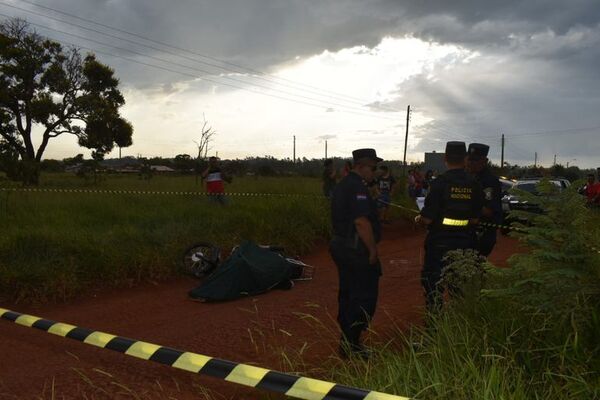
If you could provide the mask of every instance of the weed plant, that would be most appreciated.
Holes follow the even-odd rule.
[[[452,298],[441,313],[428,319],[426,328],[415,328],[409,332],[398,332],[396,341],[375,348],[375,356],[368,362],[336,360],[325,368],[328,378],[343,383],[421,399],[545,399],[599,399],[600,392],[600,256],[592,247],[600,248],[598,229],[600,218],[598,211],[586,208],[583,199],[572,189],[559,193],[547,182],[541,184],[539,196],[522,195],[525,200],[538,202],[547,211],[543,214],[520,214],[527,232],[515,234],[531,251],[511,257],[509,269],[496,269],[471,252],[450,255],[452,273],[445,274],[461,287],[460,296]]]

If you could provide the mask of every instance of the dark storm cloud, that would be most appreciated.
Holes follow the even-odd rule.
[[[600,80],[597,73],[600,62],[600,6],[597,0],[528,0],[415,1],[381,0],[316,0],[294,1],[268,0],[178,0],[172,1],[128,0],[46,0],[44,5],[237,64],[268,71],[293,59],[359,45],[373,48],[385,36],[412,36],[445,44],[454,44],[479,55],[466,64],[463,60],[446,60],[431,71],[407,80],[398,87],[396,100],[384,105],[403,108],[410,103],[417,112],[436,120],[415,133],[427,138],[417,150],[423,150],[456,135],[469,139],[493,140],[492,135],[506,132],[514,155],[524,159],[534,152],[563,154],[567,157],[591,157],[600,150],[593,139],[597,132],[580,132],[575,136],[555,134],[510,139],[510,135],[524,133],[600,125]],[[172,83],[191,78],[122,61],[103,58],[116,68],[124,83],[141,87],[161,85],[168,91]],[[132,48],[129,44],[92,35],[97,39]],[[50,14],[19,1],[12,4]],[[158,56],[155,51],[137,47],[137,51]],[[194,86],[214,90],[210,83]],[[199,71],[184,70],[193,75],[205,75]],[[39,18],[21,13],[32,20],[43,21]],[[145,62],[160,63],[129,55]],[[589,139],[589,145],[581,146],[585,139]]]
[[[454,1],[330,0],[283,1],[275,0],[177,0],[172,2],[139,0],[121,1],[97,1],[52,0],[42,2],[45,6],[58,9],[151,38],[232,62],[262,69],[292,59],[296,56],[309,56],[327,49],[332,51],[358,45],[374,46],[386,35],[413,35],[445,43],[449,42],[479,46],[507,44],[510,35],[529,34],[551,30],[560,35],[577,26],[596,26],[600,20],[597,3],[593,0],[573,0],[567,5],[562,1]],[[13,2],[19,6],[52,15],[50,11],[34,7],[24,2]],[[154,71],[149,76],[161,76]]]

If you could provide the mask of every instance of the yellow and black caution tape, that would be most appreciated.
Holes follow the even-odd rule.
[[[171,367],[209,376],[242,385],[284,394],[291,397],[308,400],[407,400],[409,398],[345,386],[325,381],[291,375],[254,366],[231,362],[203,355],[181,351],[141,341],[131,339],[49,320],[0,308],[0,319],[13,322],[26,327],[35,328],[62,337],[76,340],[83,343],[105,349],[116,351],[123,354],[144,360],[157,362]]]
[[[481,222],[480,220],[479,225],[488,228],[503,229],[518,232],[524,233],[528,233],[528,230],[525,228],[503,225],[486,222]],[[383,203],[415,214],[419,214],[418,210],[413,209],[400,205],[387,202],[379,201],[383,202]],[[595,253],[600,254],[600,249],[592,245],[585,245],[588,249]]]
[[[489,228],[503,229],[523,232],[527,232],[527,229],[510,226],[491,223],[485,222],[480,221],[478,225]],[[395,207],[412,213],[416,215],[420,213],[418,210],[409,208],[401,205],[389,202],[385,202],[380,200],[379,201],[387,205]]]
[[[89,194],[131,195],[152,195],[175,196],[204,196],[211,197],[224,196],[247,197],[285,197],[308,198],[325,198],[325,196],[317,194],[274,193],[246,192],[213,193],[198,191],[158,191],[136,190],[121,190],[117,189],[113,190],[105,189],[86,189],[64,188],[29,188],[25,187],[21,188],[14,187],[10,188],[0,188],[0,191],[7,192],[31,192],[54,193]]]
[[[303,198],[326,199],[326,197],[319,194],[295,193],[271,193],[249,192],[241,192],[213,193],[197,191],[159,191],[125,190],[85,189],[63,188],[19,188],[14,187],[10,188],[0,188],[0,192],[32,192],[65,193],[97,194],[128,195],[164,195],[187,196],[199,196],[214,197],[218,196],[249,197],[271,197],[294,198]],[[480,222],[479,225],[490,228],[502,229],[524,233],[528,233],[527,229],[516,227],[485,222]],[[388,202],[378,199],[378,202],[419,215],[419,211],[414,209],[390,202]],[[600,254],[600,249],[590,246],[586,246],[595,252]]]

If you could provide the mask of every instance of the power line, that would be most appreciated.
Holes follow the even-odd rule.
[[[228,86],[253,93],[320,108],[331,108],[332,104],[325,103],[319,100],[322,104],[313,103],[258,91],[228,83],[196,75],[191,74],[152,64],[146,63],[136,60],[84,46],[49,37],[49,38],[58,42],[72,46],[86,49],[97,53],[123,59],[128,61],[163,70],[210,82],[215,84]],[[123,48],[99,41],[49,27],[40,24],[29,22],[30,24],[47,30],[56,32],[112,48],[173,65],[210,74],[210,72],[156,57],[147,55],[130,49]],[[338,108],[341,112],[368,117],[392,120],[396,121],[395,118],[371,114],[367,114],[361,111],[353,111],[358,109],[344,106],[343,108]],[[292,94],[274,89],[266,88],[269,90],[281,92],[285,94],[298,97],[298,95]],[[0,15],[10,19],[14,17],[1,13]],[[228,79],[236,81],[234,78],[222,77]]]
[[[138,41],[132,40],[84,26],[43,14],[5,3],[0,0],[0,5],[23,11],[44,18],[49,19],[71,26],[88,31],[112,38],[123,41],[177,57],[179,57],[196,63],[200,63],[211,67],[221,69],[227,71],[228,73],[232,72],[239,73],[216,64],[199,60],[156,47],[145,44]],[[365,107],[364,102],[360,102],[347,100],[341,100],[354,106],[350,106],[343,104],[335,103],[327,100],[317,99],[293,93],[284,92],[287,94],[321,102],[327,101],[342,107],[352,107],[358,105]],[[284,91],[262,85],[228,77],[223,77],[238,82],[272,90]],[[212,75],[221,74],[221,72],[215,73],[210,71],[200,70],[203,72]],[[332,97],[311,91],[306,91],[310,93],[316,93],[317,96],[326,97]],[[390,108],[386,108],[391,111],[399,112]],[[47,29],[54,29],[52,28],[44,27]],[[274,82],[266,80],[270,83]],[[84,40],[88,40],[86,37]],[[244,76],[248,76],[246,73]],[[385,107],[380,107],[385,109]]]
[[[203,73],[214,76],[212,72],[182,64],[161,58],[141,53],[134,50],[128,49],[92,39],[79,35],[63,31],[40,24],[29,22],[30,24],[44,29],[73,37],[122,51],[127,52],[161,62]],[[384,119],[396,120],[395,118],[382,116],[377,116],[363,113],[366,112],[355,107],[346,106],[336,103],[328,103],[322,100],[307,97],[255,84],[250,84],[250,86],[256,86],[260,88],[282,93],[289,96],[293,96],[303,98],[314,101],[320,102],[321,104],[308,103],[303,101],[298,101],[307,104],[320,107],[325,107],[338,106],[343,109],[352,110],[354,114]],[[260,94],[267,94],[262,92],[253,91],[249,89],[234,85],[209,79],[201,76],[193,76],[196,78],[203,79],[214,83],[226,85]],[[229,77],[220,77],[220,79],[226,79],[243,84],[247,84],[247,82],[237,79]],[[7,17],[5,14],[0,13],[0,15]]]
[[[59,10],[29,1],[23,0],[20,2],[36,7],[44,9],[105,28],[109,29],[142,39],[149,42],[181,51],[227,65],[233,66],[239,70],[243,70],[246,75],[249,72],[257,74],[254,78],[296,89],[300,86],[316,89],[319,93],[314,90],[300,89],[309,92],[322,96],[341,99],[344,98],[351,99],[351,102],[364,106],[365,100],[331,91],[320,88],[273,75],[260,71],[223,60],[187,49],[163,42],[158,41],[141,35],[117,28]],[[3,3],[4,5],[42,16],[46,18],[56,19],[46,15],[36,13],[32,11]],[[239,71],[235,71],[230,68],[212,64],[207,64],[222,69],[239,73]],[[294,86],[274,82],[273,79],[292,83]],[[400,112],[397,110],[383,106],[378,106],[393,112]],[[198,60],[194,61],[206,64],[208,63]],[[108,34],[98,31],[95,32],[107,35]],[[69,22],[58,20],[61,22],[69,24]],[[83,29],[92,29],[83,27],[78,26]],[[183,57],[180,54],[176,56]],[[342,100],[347,102],[350,100]],[[136,43],[140,45],[144,44]],[[270,79],[264,78],[269,77]]]

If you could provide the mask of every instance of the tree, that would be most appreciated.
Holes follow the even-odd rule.
[[[211,126],[206,127],[208,124],[203,113],[203,125],[201,129],[200,136],[201,134],[199,141],[194,141],[198,149],[198,153],[197,160],[199,161],[207,157],[208,152],[211,148],[209,147],[211,140],[212,142],[213,137],[216,133]]]
[[[173,162],[174,168],[180,172],[188,172],[194,169],[195,162],[194,161],[189,154],[180,154],[175,157]]]
[[[0,24],[0,138],[18,154],[24,171],[31,170],[23,176],[24,183],[38,183],[40,162],[50,140],[64,134],[77,135],[79,145],[93,150],[92,157],[99,160],[115,146],[127,147],[132,144],[133,129],[130,123],[120,116],[119,110],[125,103],[124,97],[118,89],[119,82],[112,69],[96,60],[94,54],[87,54],[84,59],[76,48],[64,48],[61,44],[39,36],[24,20],[14,19]],[[35,125],[40,127],[41,136],[37,150],[34,146],[32,135]]]

